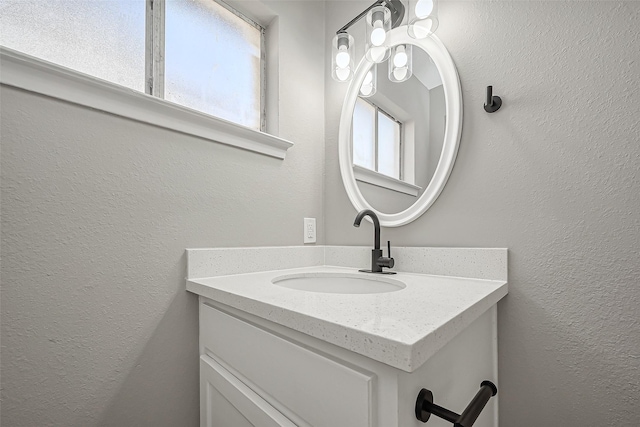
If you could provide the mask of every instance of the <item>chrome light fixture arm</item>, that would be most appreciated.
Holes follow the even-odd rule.
[[[365,17],[367,34],[365,52],[378,64],[389,58],[390,50],[385,44],[385,40],[389,31],[400,26],[405,18],[406,8],[401,0],[377,0],[337,31],[332,43],[332,57],[331,68],[332,78],[339,82],[345,82],[351,80],[355,68],[353,63],[354,39],[347,31],[357,22]],[[362,96],[372,96],[375,92],[375,81],[368,93]],[[372,81],[374,76],[370,76]]]
[[[405,14],[405,8],[401,0],[378,0],[375,2],[336,32],[336,34],[345,33],[353,25],[365,16],[372,9],[378,6],[386,5],[391,13],[391,27],[395,28],[401,24]]]

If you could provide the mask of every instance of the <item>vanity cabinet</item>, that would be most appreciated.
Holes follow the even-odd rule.
[[[414,414],[415,400],[422,387],[434,392],[434,403],[461,412],[477,391],[483,379],[497,383],[497,367],[496,310],[495,305],[479,317],[413,372],[407,372],[237,309],[200,296],[200,396],[201,426],[212,427],[279,427],[409,427],[426,425],[417,420]],[[474,425],[478,427],[497,427],[497,396],[491,399]],[[436,427],[452,425],[432,416],[427,425]],[[345,338],[350,334],[345,328]]]

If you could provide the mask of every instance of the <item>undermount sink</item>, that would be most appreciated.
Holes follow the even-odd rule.
[[[349,294],[364,294],[385,293],[398,291],[403,289],[407,286],[401,281],[381,276],[372,276],[365,273],[354,274],[344,273],[321,273],[305,273],[284,275],[275,278],[271,281],[275,285],[291,289],[311,292],[326,293]]]

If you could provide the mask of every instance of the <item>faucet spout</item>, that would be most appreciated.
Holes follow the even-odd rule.
[[[384,257],[381,249],[380,248],[380,222],[375,212],[369,209],[366,209],[359,212],[356,217],[354,223],[354,227],[359,227],[362,220],[366,215],[370,217],[374,226],[374,249],[372,250],[371,263],[371,270],[358,270],[362,272],[385,274],[396,274],[393,272],[384,272],[382,267],[392,268],[394,265],[394,260],[390,256],[390,242],[389,245],[389,257]]]
[[[369,216],[374,224],[374,250],[380,250],[380,224],[376,214],[370,209],[366,209],[359,212],[356,217],[354,223],[354,227],[359,227],[362,220],[365,216]]]

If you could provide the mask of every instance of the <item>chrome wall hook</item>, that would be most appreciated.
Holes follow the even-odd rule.
[[[498,96],[492,96],[492,86],[487,86],[486,104],[484,106],[485,111],[489,113],[493,113],[500,109],[502,102],[501,98]]]

